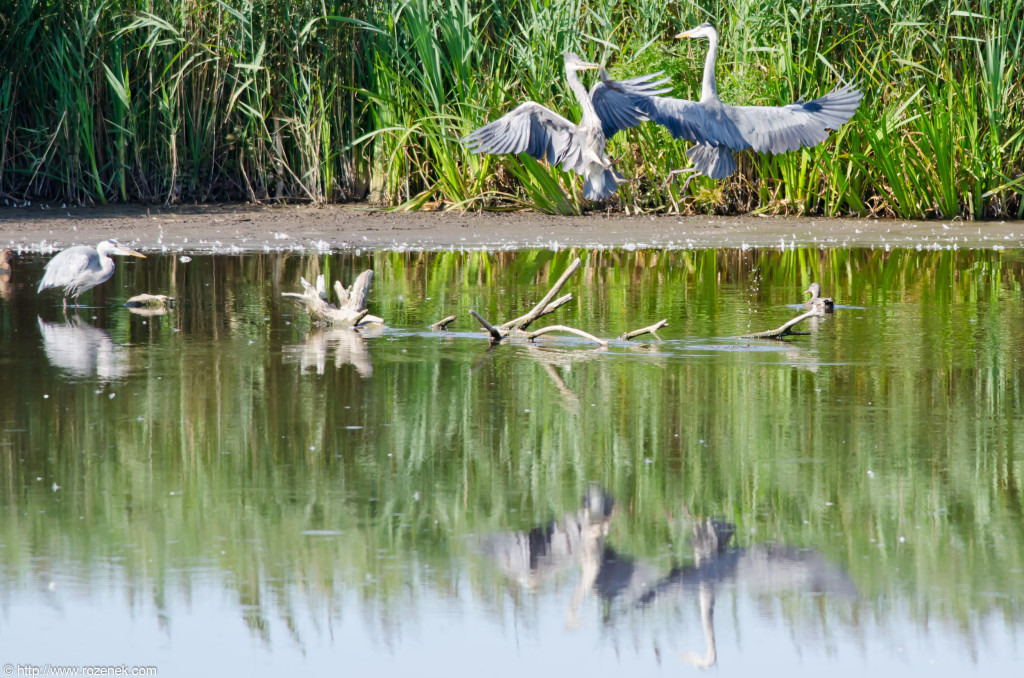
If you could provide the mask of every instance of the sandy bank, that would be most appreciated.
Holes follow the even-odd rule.
[[[394,213],[349,206],[309,207],[219,205],[166,208],[127,206],[95,208],[43,208],[36,206],[0,209],[0,245],[29,250],[47,250],[114,237],[142,250],[195,251],[256,251],[284,249],[435,249],[464,248],[515,249],[539,247],[645,247],[668,248],[817,246],[830,247],[1019,248],[1024,246],[1024,221],[988,222],[939,221],[913,222],[896,220],[771,217],[728,217],[632,216],[594,214],[581,217],[556,217],[530,213]]]

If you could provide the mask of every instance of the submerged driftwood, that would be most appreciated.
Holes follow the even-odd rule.
[[[490,335],[492,343],[498,343],[508,337],[520,337],[533,342],[537,337],[552,332],[563,332],[573,334],[594,342],[603,347],[608,346],[610,340],[599,338],[581,329],[559,324],[545,327],[534,331],[527,331],[528,326],[538,319],[553,312],[573,299],[572,293],[555,298],[566,283],[582,264],[581,259],[576,257],[540,301],[527,313],[515,319],[496,325],[491,323],[474,310],[469,311]],[[667,324],[667,318],[653,325],[621,335],[620,340],[628,340],[646,333],[650,333],[657,337],[656,330]]]
[[[140,309],[161,309],[174,306],[174,298],[166,295],[139,294],[128,299],[124,304],[124,307]]]
[[[658,336],[656,331],[669,323],[666,318],[650,326],[624,333],[617,338],[620,340],[631,340],[636,337],[649,333],[660,340],[660,337]]]
[[[334,290],[338,300],[338,305],[331,304],[328,299],[325,277],[319,274],[315,287],[304,278],[299,278],[304,289],[302,294],[285,292],[282,296],[293,297],[303,304],[314,321],[334,325],[354,327],[384,322],[382,318],[370,315],[366,307],[369,291],[373,276],[373,270],[367,270],[360,274],[352,285],[346,290],[339,281],[335,281]]]
[[[333,358],[334,367],[338,369],[347,364],[354,366],[360,377],[365,379],[372,376],[373,370],[370,354],[364,334],[349,327],[320,327],[311,330],[303,343],[284,347],[285,356],[298,361],[303,371],[312,368],[320,375],[325,374],[328,360]]]
[[[437,322],[430,325],[429,329],[433,331],[443,331],[447,329],[447,325],[456,320],[458,316],[454,315],[450,315]]]
[[[741,335],[740,338],[755,338],[780,339],[792,334],[802,334],[793,331],[791,328],[804,320],[811,317],[819,317],[824,316],[825,312],[821,307],[815,307],[809,311],[798,316],[790,320],[778,328],[771,330],[750,334]]]

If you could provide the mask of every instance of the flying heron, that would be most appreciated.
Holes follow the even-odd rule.
[[[582,120],[576,124],[536,102],[527,101],[504,116],[474,131],[461,140],[473,153],[508,154],[526,153],[536,159],[559,165],[566,171],[574,171],[584,177],[584,198],[600,202],[614,194],[625,180],[612,167],[612,160],[606,155],[606,142],[621,130],[631,128],[649,118],[633,104],[635,100],[653,98],[669,90],[661,87],[667,81],[658,79],[661,74],[641,76],[620,82],[609,79],[602,69],[601,78],[588,93],[577,77],[579,71],[600,68],[598,64],[586,62],[571,52],[563,54],[567,80],[582,109]]]
[[[853,85],[844,85],[817,99],[805,103],[802,99],[785,106],[734,106],[723,103],[718,97],[715,74],[718,43],[718,33],[709,22],[678,34],[677,38],[708,38],[710,43],[704,66],[701,99],[697,101],[664,97],[634,97],[633,102],[653,121],[667,128],[675,139],[685,138],[695,144],[685,152],[693,160],[694,167],[674,172],[691,172],[722,180],[738,169],[732,151],[749,150],[778,154],[816,145],[828,138],[828,129],[837,130],[853,116],[863,96]]]
[[[125,247],[112,238],[101,242],[95,248],[85,245],[72,246],[60,252],[51,259],[46,266],[44,275],[38,286],[39,293],[48,288],[64,287],[64,302],[66,307],[68,296],[72,297],[77,308],[79,296],[84,292],[108,280],[114,272],[115,264],[109,255],[130,256],[145,258],[143,254]]]

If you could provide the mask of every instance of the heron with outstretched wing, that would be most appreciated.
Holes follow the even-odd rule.
[[[686,139],[695,143],[686,152],[695,165],[686,171],[722,180],[738,169],[732,152],[750,149],[758,152],[778,154],[816,145],[827,139],[830,130],[837,130],[853,116],[863,96],[858,89],[850,85],[841,86],[822,97],[808,102],[801,100],[785,106],[734,106],[723,103],[718,97],[715,74],[718,43],[718,33],[710,23],[679,33],[676,38],[708,38],[710,43],[704,67],[701,98],[697,101],[666,97],[634,96],[631,101],[652,121],[664,126],[677,139]]]
[[[625,180],[612,167],[612,160],[606,155],[606,143],[619,131],[633,127],[649,119],[633,102],[641,99],[654,98],[668,90],[660,74],[642,76],[620,82],[612,80],[601,69],[601,78],[588,93],[576,75],[579,71],[599,68],[598,64],[586,62],[573,53],[564,53],[567,80],[582,109],[582,120],[577,124],[535,102],[527,101],[504,116],[474,131],[461,140],[473,153],[508,154],[526,153],[535,158],[577,173],[584,177],[584,198],[600,202],[614,194]]]

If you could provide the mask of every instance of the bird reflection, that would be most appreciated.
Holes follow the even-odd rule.
[[[505,576],[518,584],[532,588],[577,564],[581,567],[582,577],[572,597],[566,617],[567,625],[574,628],[577,624],[577,612],[588,591],[594,584],[599,574],[602,554],[614,504],[613,497],[598,488],[591,488],[583,498],[581,509],[526,532],[513,532],[486,537],[482,548]]]
[[[606,606],[606,622],[611,623],[616,615],[632,610],[684,601],[697,596],[706,647],[702,653],[687,653],[683,658],[698,668],[709,668],[718,661],[713,620],[716,589],[721,586],[742,588],[755,596],[776,596],[792,593],[818,593],[843,598],[856,598],[857,590],[849,576],[814,550],[778,545],[757,545],[745,548],[729,547],[736,526],[722,520],[692,519],[694,562],[687,565],[673,568],[666,574],[658,564],[620,553],[605,544],[614,503],[612,496],[594,487],[584,496],[581,509],[526,532],[506,533],[485,538],[483,550],[506,577],[517,585],[533,587],[572,567],[580,567],[580,583],[571,596],[566,615],[566,626],[576,628],[579,608],[591,590]]]
[[[130,370],[128,348],[114,343],[110,336],[105,330],[85,324],[80,318],[76,317],[63,323],[49,323],[37,318],[46,355],[52,365],[74,376],[81,377],[98,377],[103,380],[113,380],[127,375]]]
[[[324,374],[329,356],[333,353],[334,365],[337,369],[346,364],[353,364],[361,378],[370,378],[373,373],[371,358],[363,335],[352,329],[314,329],[308,334],[305,343],[286,347],[286,353],[297,357],[303,371],[315,366],[317,374]]]

